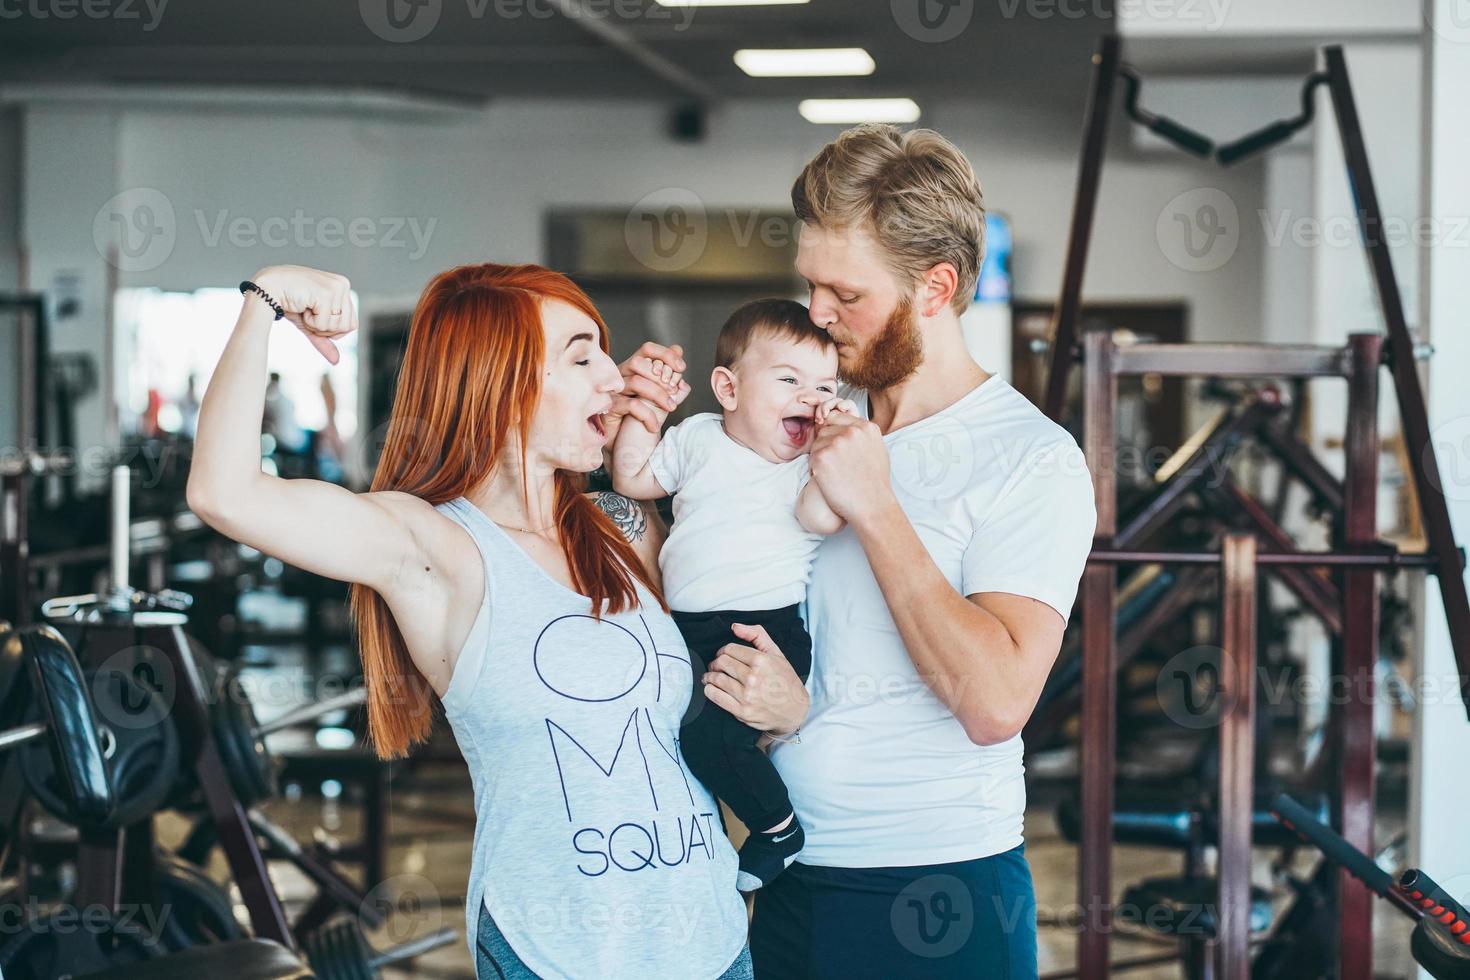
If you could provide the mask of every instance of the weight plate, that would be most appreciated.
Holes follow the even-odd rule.
[[[157,937],[167,951],[176,952],[193,946],[245,938],[244,933],[234,915],[233,904],[228,893],[199,867],[178,856],[160,852],[155,860],[159,933]]]
[[[7,980],[54,980],[61,977],[79,976],[118,966],[133,964],[160,957],[163,951],[141,928],[127,921],[105,917],[99,908],[60,911],[26,921],[15,928],[16,932],[0,946],[0,975]]]
[[[277,795],[276,764],[256,730],[259,726],[247,692],[238,681],[238,672],[231,664],[219,670],[215,690],[215,700],[211,714],[215,739],[230,781],[243,805],[248,806]]]
[[[100,740],[103,744],[104,762],[116,804],[112,817],[102,823],[103,828],[122,827],[145,818],[161,806],[173,787],[179,767],[179,745],[177,731],[162,702],[145,686],[121,670],[104,670],[90,676],[87,685]],[[71,796],[56,769],[51,746],[45,738],[28,744],[20,753],[21,767],[30,791],[47,811],[67,822],[80,824]]]

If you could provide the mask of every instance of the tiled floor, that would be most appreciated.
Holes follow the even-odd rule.
[[[394,910],[386,927],[369,936],[380,948],[446,927],[462,928],[462,907],[473,817],[467,780],[457,763],[435,763],[395,782],[391,798],[389,879],[372,896]],[[1058,835],[1050,808],[1034,807],[1027,815],[1027,850],[1037,890],[1041,971],[1063,970],[1072,964],[1075,950],[1075,847]],[[328,799],[311,794],[271,802],[266,811],[303,840],[325,832],[346,841],[356,840],[360,825],[359,808],[342,798]],[[1377,976],[1410,977],[1407,923],[1380,902],[1375,923]],[[1167,851],[1119,846],[1114,853],[1114,875],[1119,885],[1181,870],[1179,859]],[[384,975],[432,978],[472,978],[467,946],[457,943],[414,961],[411,969],[391,969]],[[1147,935],[1120,930],[1111,945],[1114,962],[1168,952],[1168,945]],[[275,865],[278,886],[294,912],[311,895],[311,885],[289,865]],[[1132,970],[1117,975],[1149,980],[1183,977],[1180,968],[1171,964]],[[1258,885],[1269,885],[1268,852],[1258,852],[1255,880]],[[160,833],[167,844],[180,839],[184,827],[171,820]],[[1313,860],[1305,855],[1299,858],[1296,871],[1308,870]],[[223,878],[223,860],[216,859],[214,873]]]
[[[387,879],[371,894],[375,905],[393,910],[386,926],[369,937],[379,949],[450,926],[460,930],[474,816],[467,775],[450,742],[448,761],[421,764],[391,782]],[[1075,900],[1077,855],[1075,846],[1058,833],[1051,805],[1036,804],[1027,812],[1027,852],[1037,892],[1041,973],[1068,969],[1074,964],[1078,910]],[[272,682],[251,692],[263,722],[326,690],[319,678],[337,671],[351,672],[355,664],[345,647],[306,657],[297,647],[246,647],[243,660]],[[359,808],[330,785],[324,795],[318,787],[288,787],[287,795],[267,805],[266,812],[303,841],[325,833],[351,843],[359,837],[361,822]],[[1384,902],[1375,903],[1375,975],[1383,980],[1413,976],[1407,922]],[[1113,855],[1115,894],[1140,879],[1183,872],[1181,857],[1170,851],[1118,846]],[[473,978],[467,945],[458,941],[404,967],[385,970],[388,977]],[[1111,945],[1113,963],[1169,953],[1169,942],[1120,925]],[[272,865],[280,891],[293,914],[312,896],[313,885],[288,864]],[[1066,786],[1037,764],[1027,778],[1032,800],[1052,799]],[[1184,975],[1177,965],[1168,964],[1115,972],[1139,980],[1169,980]],[[1253,874],[1255,885],[1271,888],[1270,861],[1275,852],[1257,850]],[[1403,815],[1385,807],[1380,813],[1378,840],[1387,840],[1402,827]],[[180,841],[187,828],[175,818],[166,818],[159,835],[167,845]],[[1174,750],[1164,739],[1157,742],[1142,771],[1153,772]],[[1310,853],[1300,853],[1291,870],[1305,878],[1315,861]],[[221,880],[227,875],[223,860],[217,856],[212,871]],[[1120,779],[1127,782],[1140,764],[1120,767]],[[1276,914],[1280,914],[1287,898],[1277,886]],[[280,619],[274,603],[262,619]]]

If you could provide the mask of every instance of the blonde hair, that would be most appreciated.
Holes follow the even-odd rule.
[[[890,125],[866,124],[849,129],[819,151],[797,178],[791,192],[793,208],[799,221],[831,231],[866,228],[874,232],[896,277],[912,285],[926,271],[942,261],[952,263],[960,279],[950,304],[957,314],[965,310],[973,298],[984,249],[984,210],[981,186],[968,160],[952,143],[934,130],[920,129],[903,132]]]

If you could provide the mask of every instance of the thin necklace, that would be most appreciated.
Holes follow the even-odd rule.
[[[495,523],[504,527],[524,533],[540,533],[557,527],[557,524],[549,525],[543,528],[535,529],[525,528],[507,524],[496,520]]]

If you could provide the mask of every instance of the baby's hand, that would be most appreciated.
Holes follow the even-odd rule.
[[[858,416],[858,411],[854,402],[848,399],[844,399],[834,396],[818,406],[816,410],[815,418],[818,425],[823,424],[831,412],[845,412],[854,416]]]
[[[658,359],[652,359],[651,364],[652,374],[657,381],[665,386],[676,407],[688,396],[691,390],[689,386],[682,381],[682,375],[670,365]],[[671,413],[660,405],[646,399],[642,399],[653,418],[642,418],[645,427],[650,433],[656,436],[660,434],[663,426]]]
[[[651,364],[654,375],[667,389],[676,406],[683,401],[691,391],[690,387],[682,381],[682,373],[676,370],[670,365],[658,359],[653,359]]]

